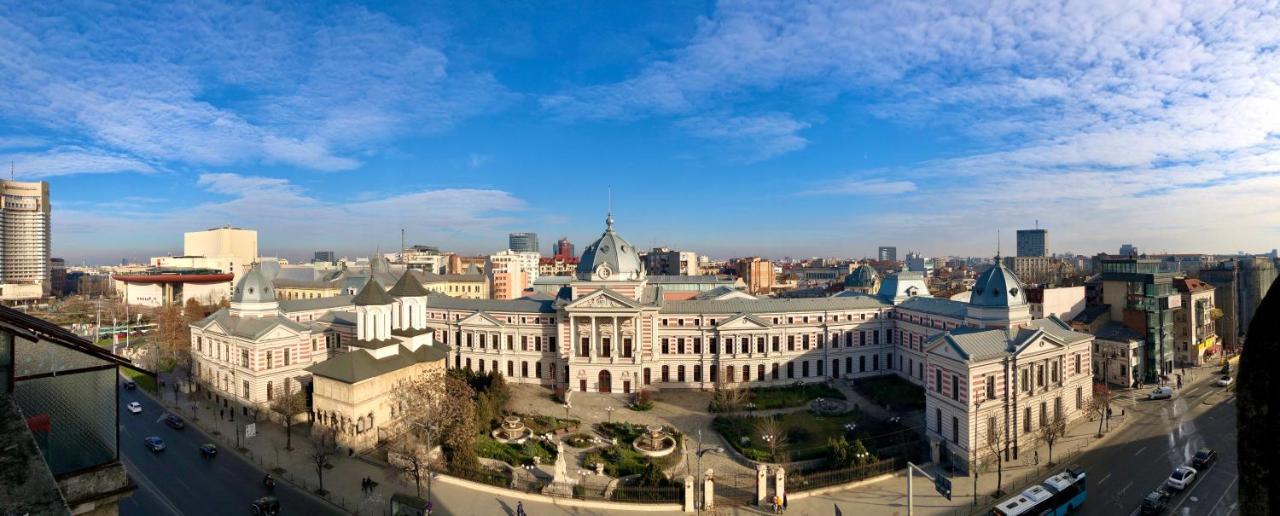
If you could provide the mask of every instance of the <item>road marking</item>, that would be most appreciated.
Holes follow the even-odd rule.
[[[1135,453],[1134,456],[1137,456],[1147,449],[1147,448],[1148,447],[1144,446]]]
[[[1104,482],[1112,476],[1109,472],[1108,474],[1101,479],[1100,479],[1098,483],[1099,485]]]
[[[1131,482],[1127,483],[1121,490],[1117,492],[1116,497],[1117,497],[1125,493],[1133,484],[1132,480]]]
[[[155,486],[146,476],[140,473],[141,469],[137,467],[129,457],[120,453],[120,457],[128,469],[132,469],[135,473],[129,476],[156,497],[159,502],[172,512],[176,516],[180,516],[183,514],[162,491]]]
[[[1238,480],[1238,474],[1233,476],[1232,480],[1217,501],[1212,506],[1209,511],[1211,514],[1215,512],[1227,494],[1231,492],[1232,486],[1234,486]],[[1236,504],[1233,502],[1232,506],[1227,513],[1234,512]]]

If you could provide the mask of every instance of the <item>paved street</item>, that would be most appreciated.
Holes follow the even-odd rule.
[[[199,457],[198,446],[213,440],[189,423],[184,430],[175,430],[158,421],[165,411],[140,390],[132,391],[121,390],[119,401],[121,428],[120,440],[121,458],[139,489],[120,504],[121,515],[214,515],[247,514],[251,501],[267,493],[261,482],[263,473],[223,447],[219,446],[219,456],[211,460]],[[301,492],[284,482],[280,482],[273,493],[279,498],[283,512],[314,515],[341,514],[335,507]],[[143,446],[143,439],[152,435],[162,437],[167,449],[158,453],[151,452]],[[143,405],[143,413],[130,414],[124,406],[131,401],[137,401]]]

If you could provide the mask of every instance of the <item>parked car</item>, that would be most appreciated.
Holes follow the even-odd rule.
[[[1198,469],[1203,469],[1207,467],[1217,460],[1218,456],[1215,450],[1207,448],[1200,448],[1192,458],[1192,466]]]
[[[208,458],[212,458],[216,456],[218,452],[217,448],[214,444],[210,443],[204,443],[199,448],[199,452],[201,457]]]
[[[144,439],[144,444],[150,451],[155,452],[159,452],[165,450],[165,444],[163,440],[159,437],[155,436],[149,436]]]
[[[1168,503],[1172,495],[1163,489],[1158,489],[1147,494],[1144,498],[1140,507],[1140,514],[1144,516],[1153,516],[1161,514],[1167,509]]]
[[[142,407],[139,402],[134,401],[127,404],[128,411],[132,413],[137,414],[142,412]]]
[[[185,428],[185,424],[183,420],[177,416],[173,414],[169,414],[164,417],[164,423],[172,428],[181,430],[181,429]]]
[[[1165,484],[1174,489],[1182,490],[1189,486],[1194,480],[1198,471],[1192,467],[1184,466],[1178,466],[1173,472]]]
[[[123,384],[124,389],[129,390],[134,390],[138,387],[135,381],[129,380],[124,380],[122,386]]]
[[[258,516],[270,516],[279,514],[280,506],[277,498],[273,496],[266,496],[253,501],[250,507],[251,514]]]
[[[1233,382],[1233,378],[1228,375],[1222,375],[1215,383],[1216,385],[1224,387],[1229,386]]]
[[[1155,389],[1148,395],[1148,399],[1154,400],[1159,399],[1169,399],[1173,397],[1174,390],[1171,387],[1163,386]]]

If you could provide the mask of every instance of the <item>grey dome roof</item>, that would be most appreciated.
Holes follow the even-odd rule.
[[[871,287],[880,276],[874,268],[866,264],[862,264],[856,268],[853,272],[847,275],[844,280],[844,286],[849,287]]]
[[[610,213],[606,220],[606,229],[602,236],[587,247],[581,256],[576,271],[580,279],[589,280],[603,266],[607,266],[609,273],[607,278],[601,277],[601,279],[621,280],[638,280],[644,277],[644,269],[637,250],[630,244],[616,234],[613,228],[613,219]]]
[[[976,281],[972,289],[969,303],[974,306],[991,307],[1009,307],[1027,305],[1027,300],[1024,286],[1014,273],[1005,266],[997,256],[996,265],[984,272]]]
[[[259,263],[254,263],[247,274],[236,283],[230,301],[237,303],[263,303],[276,301],[272,283],[263,272]]]

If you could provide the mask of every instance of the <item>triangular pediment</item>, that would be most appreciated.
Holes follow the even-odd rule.
[[[729,330],[744,330],[765,329],[773,326],[765,321],[754,315],[745,313],[739,313],[722,322],[716,326],[720,331]]]
[[[1014,355],[1021,358],[1039,354],[1053,352],[1066,346],[1064,342],[1043,330],[1038,329],[1024,338],[1017,344]]]
[[[299,333],[288,328],[283,325],[278,324],[266,333],[260,340],[268,340],[283,339],[292,337],[296,337]]]
[[[593,292],[567,305],[568,310],[577,308],[586,309],[637,309],[641,307],[636,301],[610,289],[604,288]]]
[[[459,322],[460,325],[472,327],[495,327],[504,326],[501,322],[484,312],[476,312]]]
[[[968,354],[964,352],[956,342],[944,334],[932,342],[926,349],[927,354],[944,357],[961,362],[967,362],[969,358]]]

